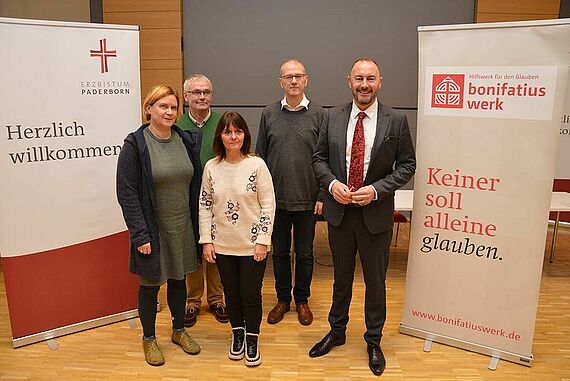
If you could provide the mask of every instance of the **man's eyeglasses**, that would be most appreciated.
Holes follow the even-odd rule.
[[[198,90],[193,90],[195,91],[185,91],[186,94],[190,94],[196,96],[210,96],[212,95],[212,91],[210,90],[206,90],[202,91]]]
[[[292,82],[293,78],[294,79],[298,82],[299,81],[307,76],[306,74],[297,74],[295,75],[289,75],[281,76],[280,78],[285,81],[288,82]]]

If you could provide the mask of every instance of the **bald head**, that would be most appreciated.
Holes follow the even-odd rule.
[[[367,58],[361,58],[356,60],[351,69],[351,71],[348,77],[348,83],[352,93],[354,101],[357,106],[360,110],[364,110],[374,103],[378,92],[381,86],[382,80],[378,66],[374,60]]]
[[[294,106],[298,105],[304,97],[304,91],[308,83],[308,79],[304,65],[298,59],[291,59],[286,61],[281,65],[279,81],[280,85],[284,92],[287,101],[289,105]]]
[[[291,66],[295,66],[299,67],[302,71],[303,74],[306,74],[306,70],[304,65],[300,60],[296,59],[289,59],[283,63],[280,68],[280,76],[284,76],[284,70]]]

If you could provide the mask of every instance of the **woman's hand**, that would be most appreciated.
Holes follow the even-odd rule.
[[[203,259],[210,263],[215,263],[216,258],[214,245],[211,243],[205,243],[207,244],[203,244]]]
[[[323,202],[319,201],[317,201],[314,208],[314,214],[317,215],[322,215],[323,211]]]
[[[137,247],[137,250],[142,254],[149,255],[151,252],[151,243],[149,242]]]
[[[267,255],[267,245],[260,244],[256,244],[254,250],[254,254],[253,259],[256,261],[261,261],[265,259]]]

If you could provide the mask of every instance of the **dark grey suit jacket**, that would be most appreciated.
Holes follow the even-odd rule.
[[[393,225],[394,199],[394,192],[407,183],[414,174],[416,165],[415,153],[406,116],[391,108],[378,103],[378,112],[376,136],[373,144],[369,166],[364,181],[364,185],[372,185],[376,190],[378,199],[363,207],[364,222],[368,230],[374,234],[390,230]],[[347,185],[346,150],[347,129],[352,106],[352,102],[328,110],[328,118],[320,132],[315,153],[313,157],[313,168],[321,185],[325,190],[323,214],[325,219],[333,226],[338,226],[342,221],[346,206],[337,202],[328,191],[329,184],[336,179]]]

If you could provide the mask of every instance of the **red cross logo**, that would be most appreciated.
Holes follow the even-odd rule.
[[[434,74],[432,80],[432,98],[431,104],[432,108],[455,108],[459,109],[463,107],[464,74]]]
[[[116,50],[107,50],[106,38],[99,40],[99,50],[90,50],[90,57],[99,57],[100,59],[101,73],[105,73],[109,71],[108,66],[107,57],[117,57],[117,53]]]

